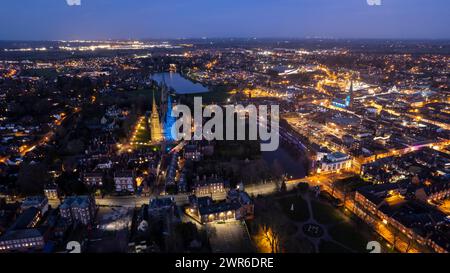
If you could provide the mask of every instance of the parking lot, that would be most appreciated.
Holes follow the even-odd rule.
[[[131,224],[133,212],[133,208],[113,207],[100,207],[97,216],[97,225],[93,232],[89,242],[89,250],[93,252],[126,252],[128,241],[128,235]]]
[[[248,234],[247,229],[244,223],[240,221],[226,221],[228,222],[216,223],[210,223],[206,225],[208,236],[211,247],[213,253],[227,253],[246,252],[250,252],[254,251],[254,247]]]

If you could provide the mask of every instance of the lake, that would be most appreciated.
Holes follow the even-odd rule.
[[[190,80],[185,78],[178,73],[168,72],[163,73],[156,73],[151,76],[151,79],[155,80],[159,85],[165,81],[166,85],[170,88],[174,89],[176,94],[185,94],[204,93],[210,90],[199,83],[195,83]]]

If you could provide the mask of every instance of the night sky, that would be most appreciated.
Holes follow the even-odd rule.
[[[0,40],[54,40],[65,39],[176,38],[223,37],[272,37],[295,38],[315,37],[332,38],[387,38],[410,39],[417,38],[446,39],[450,38],[450,0],[382,0],[382,6],[369,6],[365,0],[81,0],[81,6],[69,6],[65,0],[1,0],[0,15]]]

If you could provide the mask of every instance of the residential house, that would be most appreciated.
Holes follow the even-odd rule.
[[[135,191],[135,179],[134,172],[132,171],[122,171],[120,172],[116,172],[114,175],[115,192],[125,192],[134,193]]]

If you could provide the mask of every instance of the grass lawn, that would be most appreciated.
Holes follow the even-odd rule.
[[[314,217],[319,223],[324,224],[328,224],[337,223],[343,221],[344,219],[340,214],[340,212],[335,208],[330,205],[326,204],[316,201],[311,201]]]
[[[293,223],[289,221],[289,222],[286,223],[283,227],[283,228],[285,232],[288,236],[294,235],[298,230],[297,226]]]
[[[341,223],[329,229],[329,232],[333,239],[350,248],[357,252],[367,252],[366,247],[368,240],[361,232],[360,228],[356,225],[349,222],[344,222],[346,223]]]
[[[202,101],[204,104],[208,103],[206,104],[218,103],[216,104],[226,103],[231,94],[229,93],[230,88],[226,86],[210,86],[209,88],[210,92],[191,94],[185,94],[186,97],[191,97],[189,98],[198,97],[202,97]]]
[[[315,253],[315,249],[314,246],[308,239],[304,238],[300,238],[296,237],[286,241],[283,247],[283,251],[287,253]]]
[[[150,141],[150,129],[149,129],[145,126],[145,122],[143,122],[141,123],[142,127],[141,127],[137,130],[136,135],[135,142],[141,142],[146,143]],[[144,129],[139,129],[142,128]]]
[[[291,220],[296,221],[303,222],[308,220],[310,216],[308,208],[308,206],[305,200],[303,200],[301,196],[288,196],[283,198],[278,200],[278,201],[281,206],[283,211]],[[293,204],[294,209],[292,212],[291,208]]]
[[[146,123],[146,119],[143,119],[138,126],[136,132],[135,136],[130,139],[133,143],[133,147],[137,148],[141,148],[148,147],[149,143],[151,140],[150,130]]]
[[[341,246],[333,242],[324,240],[321,240],[319,246],[319,252],[322,253],[349,253],[349,250],[344,248]]]
[[[116,105],[120,107],[124,107],[135,108],[141,111],[137,114],[142,115],[147,111],[151,111],[152,106],[153,92],[159,111],[161,111],[160,106],[160,101],[161,95],[159,90],[155,90],[148,88],[149,89],[129,90],[117,90],[107,93],[102,94],[98,98],[99,103],[103,103],[105,105]]]

